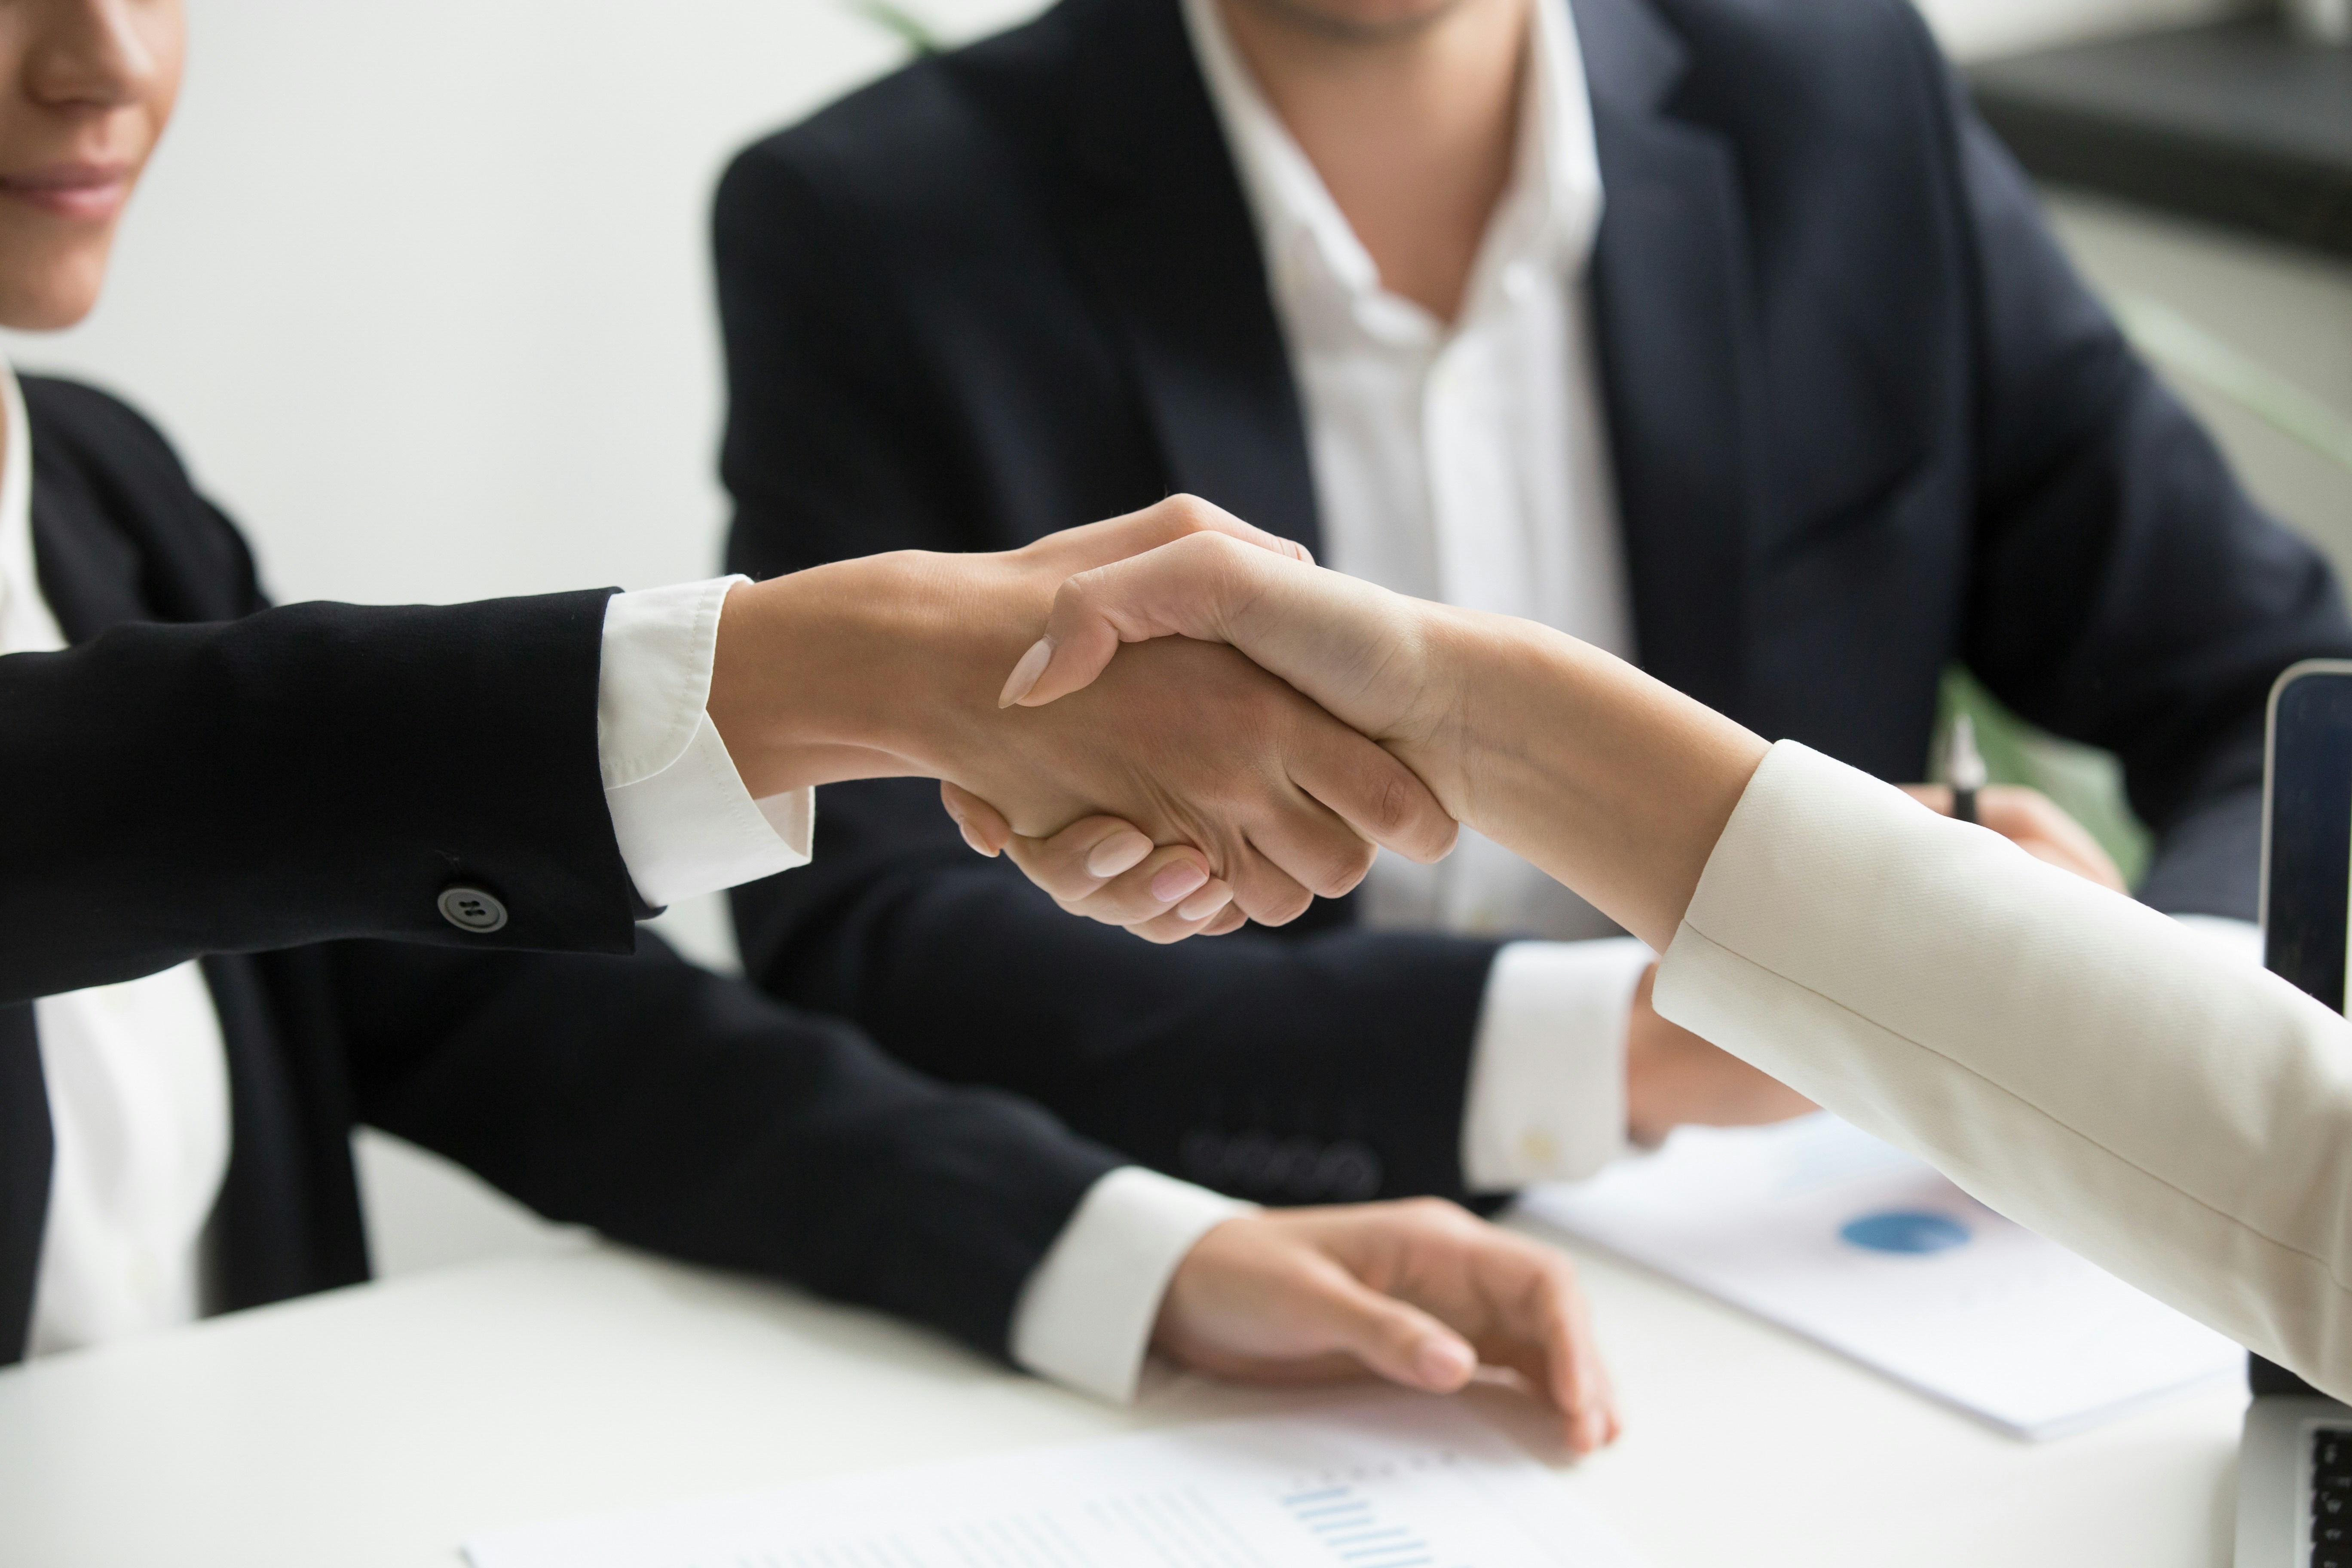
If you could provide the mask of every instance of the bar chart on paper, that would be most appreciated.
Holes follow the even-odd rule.
[[[1432,1399],[1382,1399],[1315,1415],[1210,1424],[1174,1431],[814,1482],[757,1495],[510,1531],[466,1543],[472,1568],[1630,1568],[1638,1562],[1629,1547],[1542,1468],[1456,1405]]]
[[[1395,1524],[1375,1505],[1378,1493],[1350,1483],[1311,1487],[1281,1499],[1282,1507],[1298,1525],[1320,1542],[1333,1563],[1344,1568],[1433,1568],[1435,1558],[1426,1532],[1410,1524]]]

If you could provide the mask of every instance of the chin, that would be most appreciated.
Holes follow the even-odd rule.
[[[0,237],[0,327],[25,331],[57,331],[77,325],[93,310],[103,287],[111,237],[59,247],[11,245]]]

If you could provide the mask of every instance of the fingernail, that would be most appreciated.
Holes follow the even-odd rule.
[[[1181,919],[1189,921],[1204,921],[1224,909],[1233,900],[1230,889],[1213,889],[1200,893],[1178,907],[1176,911]]]
[[[1580,1424],[1581,1447],[1585,1452],[1596,1452],[1607,1442],[1607,1417],[1604,1410],[1597,1406],[1587,1410]]]
[[[1475,1368],[1475,1359],[1467,1347],[1455,1341],[1433,1338],[1423,1342],[1415,1353],[1415,1371],[1429,1384],[1449,1388],[1458,1385],[1471,1376]]]
[[[1010,675],[999,699],[1000,710],[1008,708],[1019,702],[1034,689],[1052,658],[1053,645],[1049,637],[1041,637],[1022,657]]]
[[[1209,874],[1191,860],[1181,860],[1165,867],[1155,875],[1150,884],[1151,896],[1162,902],[1171,902],[1186,898],[1205,885],[1210,880]]]
[[[987,845],[978,835],[973,828],[958,817],[958,824],[961,833],[968,846],[984,857],[994,858],[998,852]]]
[[[1137,865],[1150,854],[1153,847],[1151,840],[1139,831],[1129,829],[1119,832],[1095,847],[1087,857],[1086,867],[1089,874],[1098,879],[1114,877]]]

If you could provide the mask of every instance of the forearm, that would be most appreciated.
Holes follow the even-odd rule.
[[[920,858],[808,904],[790,940],[791,969],[761,976],[791,1002],[851,1017],[900,1060],[951,1081],[984,1082],[1036,1098],[1073,1128],[1159,1169],[1266,1203],[1323,1202],[1412,1194],[1465,1195],[1460,1143],[1470,1048],[1495,943],[1441,935],[1343,931],[1302,939],[1249,934],[1160,948],[1066,914],[1006,870],[956,847],[962,863],[943,869]],[[783,936],[762,910],[743,925]]]
[[[1658,1010],[1879,1135],[1926,1156],[1991,1205],[2340,1394],[2352,1387],[2352,1058],[2344,1020],[2288,985],[2152,910],[2030,858],[1998,837],[1933,816],[1881,784],[1786,743],[1756,773],[1660,966]]]
[[[1397,754],[1425,775],[1460,820],[1516,851],[1656,948],[1669,941],[1715,843],[1767,747],[1754,734],[1609,655],[1532,622],[1425,605],[1433,686],[1451,695],[1446,716],[1422,736],[1393,742]]]
[[[634,905],[598,777],[596,709],[604,592],[441,607],[296,605],[216,625],[125,625],[70,651],[0,658],[0,698],[17,752],[40,762],[0,780],[14,900],[0,953],[0,995],[28,998],[151,973],[202,952],[261,950],[359,934],[488,946],[625,950],[633,935]],[[493,933],[457,931],[436,906],[446,887],[481,885],[506,901],[509,922]]]
[[[634,959],[525,955],[483,958],[373,942],[336,949],[332,990],[349,1043],[359,1112],[365,1120],[458,1161],[540,1213],[676,1257],[794,1280],[828,1295],[926,1322],[992,1354],[1003,1355],[1021,1289],[1093,1184],[1121,1162],[1005,1094],[944,1087],[887,1058],[847,1024],[790,1011],[734,982],[687,966],[649,936]]]
[[[908,775],[953,777],[960,758],[988,739],[995,711],[991,672],[1016,657],[1048,600],[987,559],[902,552],[809,569],[732,591],[720,622],[709,701],[710,714],[754,797],[854,778]]]

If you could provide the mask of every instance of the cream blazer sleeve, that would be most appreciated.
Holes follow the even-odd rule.
[[[1982,1201],[2336,1394],[2352,1392],[2352,1025],[2278,978],[2230,959],[2158,913],[2034,859],[1992,833],[1936,816],[1898,791],[1790,742],[1773,746],[1739,802],[1656,976],[1655,1005],[1663,1015],[1753,1063],[1861,1127],[1933,1163]]]

